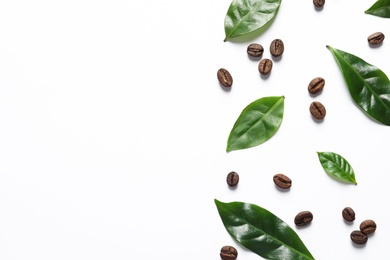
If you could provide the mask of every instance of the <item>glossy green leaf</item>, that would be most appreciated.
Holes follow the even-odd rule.
[[[385,18],[390,18],[390,0],[379,0],[373,4],[370,8],[365,11],[366,14],[369,14]]]
[[[275,96],[271,97],[266,97],[256,100],[247,106],[242,112],[236,121],[229,135],[226,150],[228,152],[235,150],[243,149],[253,147],[262,144],[273,136],[279,128],[282,122],[284,110],[284,96]]]
[[[327,46],[333,55],[342,73],[351,95],[354,101],[361,109],[368,116],[376,121],[386,125],[390,125],[390,82],[386,74],[376,67],[370,64],[358,57],[349,53]]]
[[[233,0],[230,5],[225,18],[224,24],[226,37],[225,36],[224,42],[228,39],[247,34],[256,30],[262,28],[268,24],[276,15],[279,9],[282,0]]]
[[[354,171],[350,164],[349,164],[347,160],[340,155],[332,152],[317,152],[319,160],[323,168],[327,174],[339,181],[347,183],[356,184],[357,184]]]
[[[295,231],[285,222],[267,210],[256,205],[242,202],[236,202],[224,203],[215,199],[215,203],[217,207],[220,216],[225,227],[228,232],[238,243],[260,256],[266,259],[283,260],[305,260],[314,259],[314,258]]]

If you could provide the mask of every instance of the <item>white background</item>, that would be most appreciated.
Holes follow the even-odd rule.
[[[117,259],[219,259],[220,247],[233,244],[238,250],[240,260],[260,259],[257,255],[243,248],[232,240],[223,226],[213,199],[254,203],[269,210],[289,224],[297,232],[315,259],[386,259],[388,252],[388,234],[390,230],[388,148],[390,144],[389,128],[372,121],[353,103],[335,60],[326,45],[355,54],[390,75],[389,46],[386,39],[378,49],[366,44],[369,34],[379,31],[390,36],[389,19],[363,14],[375,1],[327,0],[322,10],[316,10],[312,1],[283,1],[277,17],[266,32],[245,41],[223,41],[225,35],[223,22],[231,0],[165,1],[102,0],[34,1],[1,1],[0,6],[0,259],[8,260]],[[245,106],[259,97],[285,95],[285,109],[283,122],[278,132],[268,142],[253,148],[225,153],[227,137],[235,121]],[[333,151],[345,157],[354,168],[358,185],[343,184],[332,179],[321,169],[316,151]],[[265,47],[263,58],[270,58],[269,45],[274,38],[281,38],[286,46],[281,60],[275,60],[270,77],[262,78],[257,70],[258,60],[247,57],[246,46],[255,41]],[[348,236],[365,219],[375,219],[378,229],[363,247],[355,247]],[[327,116],[321,124],[312,120],[308,107],[313,100],[321,101],[327,109]],[[216,72],[221,67],[228,69],[235,78],[231,91],[225,91],[217,81]],[[292,219],[301,210],[312,210],[314,219],[310,226],[297,230]],[[276,189],[271,176],[282,172],[293,180],[293,187],[285,193]],[[322,76],[326,81],[325,89],[319,96],[311,97],[306,90],[311,78]],[[233,170],[240,174],[240,183],[236,189],[229,189],[226,183],[226,174]],[[353,224],[344,223],[340,213],[346,205],[355,209],[356,219]]]

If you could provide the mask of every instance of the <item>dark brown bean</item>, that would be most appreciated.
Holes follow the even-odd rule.
[[[272,60],[268,59],[262,59],[259,63],[258,67],[258,71],[263,75],[266,75],[270,73],[272,69],[273,65],[273,64]]]
[[[376,223],[373,220],[369,219],[368,220],[364,220],[360,225],[360,229],[365,235],[369,235],[375,232],[375,231],[377,227]]]
[[[377,45],[383,42],[385,38],[385,35],[381,32],[377,32],[372,34],[367,38],[369,44],[372,45]]]
[[[313,0],[313,5],[314,3],[315,7],[320,8],[324,6],[325,2],[325,0]]]
[[[366,244],[368,239],[367,235],[362,232],[359,230],[355,230],[351,232],[350,237],[353,242],[360,245]]]
[[[305,226],[311,223],[313,219],[313,214],[309,211],[301,211],[295,216],[294,223],[298,226]]]
[[[220,68],[217,73],[217,77],[220,83],[225,87],[231,87],[233,83],[233,79],[229,71],[223,68]]]
[[[226,260],[235,260],[237,258],[238,254],[237,249],[231,246],[223,246],[221,249],[220,255],[221,259]]]
[[[264,51],[264,49],[262,45],[255,43],[250,44],[247,48],[247,54],[250,56],[254,57],[258,57],[262,56],[262,55]]]
[[[322,120],[326,115],[326,110],[323,104],[317,101],[313,101],[315,102],[312,102],[309,109],[311,114],[314,118],[318,120]]]
[[[226,180],[228,185],[231,187],[233,187],[237,185],[239,181],[239,176],[237,172],[231,171],[232,172],[228,173]]]
[[[355,220],[355,214],[354,210],[350,207],[345,207],[342,212],[342,215],[345,220],[349,222],[351,222]]]
[[[280,39],[275,39],[271,42],[270,47],[270,52],[272,56],[277,57],[281,56],[283,54],[284,50],[284,44],[282,40]]]
[[[325,80],[321,77],[317,77],[313,79],[312,79],[309,84],[308,86],[308,90],[310,94],[316,94],[322,91],[325,85]]]
[[[280,173],[273,175],[273,180],[276,186],[277,186],[282,189],[289,189],[291,187],[292,183],[291,179],[285,175]]]

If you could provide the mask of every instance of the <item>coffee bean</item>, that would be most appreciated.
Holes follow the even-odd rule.
[[[270,47],[270,52],[272,56],[277,57],[278,57],[283,54],[284,50],[284,44],[282,40],[280,39],[275,39],[271,42]]]
[[[383,42],[384,41],[385,35],[381,32],[377,32],[372,34],[366,39],[368,39],[368,43],[372,45],[377,45]]]
[[[263,75],[266,75],[270,73],[272,69],[273,65],[273,64],[272,60],[268,59],[262,59],[259,63],[258,68],[259,72]]]
[[[295,216],[294,223],[298,226],[305,226],[312,222],[313,218],[313,214],[309,211],[304,211],[300,212]]]
[[[262,55],[264,51],[264,49],[262,45],[255,43],[250,44],[247,48],[247,54],[250,56],[254,57],[258,57],[262,56]]]
[[[325,2],[325,0],[313,0],[313,4],[318,8],[320,8],[324,6]]]
[[[310,94],[316,94],[322,91],[325,85],[325,80],[321,77],[317,77],[313,79],[312,79],[309,84],[308,86],[308,90]]]
[[[349,207],[345,207],[342,212],[342,215],[345,220],[349,222],[351,222],[355,220],[355,213],[353,209]]]
[[[220,257],[224,260],[235,260],[237,257],[238,253],[237,251],[234,247],[230,246],[224,246],[221,248]]]
[[[228,70],[227,70],[223,68],[219,69],[217,73],[217,77],[219,81],[223,86],[227,87],[231,87],[233,83],[233,79],[231,75]]]
[[[311,114],[314,118],[318,120],[322,120],[326,115],[326,110],[322,103],[321,103],[317,101],[313,101],[315,102],[312,102],[309,109]]]
[[[229,172],[231,173],[228,173],[226,180],[228,185],[231,187],[233,187],[237,185],[239,181],[239,177],[238,173],[237,173],[233,171]]]
[[[360,245],[366,244],[368,239],[367,235],[362,232],[359,230],[355,230],[351,232],[350,237],[353,242]]]
[[[365,235],[369,235],[375,232],[376,228],[377,228],[376,223],[372,220],[368,219],[370,220],[364,220],[360,225],[360,229]]]
[[[273,182],[274,180],[275,185],[282,189],[289,189],[291,187],[292,183],[291,179],[285,175],[280,173],[279,174],[275,174],[273,177]]]

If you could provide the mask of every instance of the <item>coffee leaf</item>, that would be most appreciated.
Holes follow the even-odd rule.
[[[387,0],[378,0],[368,9],[364,12],[367,14],[370,14],[376,16],[386,18],[390,18],[390,2]]]
[[[260,0],[251,1],[243,0],[233,0],[230,5],[226,14],[224,23],[225,33],[226,36],[224,40],[225,41],[231,38],[246,35],[259,29],[265,29],[277,14],[282,0],[270,0],[266,1]]]
[[[327,46],[333,55],[341,71],[344,78],[350,94],[356,105],[370,118],[376,122],[385,125],[390,126],[390,81],[385,73],[375,66],[368,63],[362,59],[352,54]]]
[[[230,133],[228,138],[226,151],[229,152],[235,150],[250,148],[261,144],[270,139],[277,131],[282,123],[284,111],[284,96],[272,96],[270,97],[264,97],[256,100],[245,107],[236,121]]]
[[[354,170],[347,160],[339,154],[332,152],[317,152],[319,160],[322,166],[326,173],[335,179],[342,182],[352,184],[357,184]]]
[[[287,259],[302,260],[314,260],[314,258],[301,239],[295,231],[284,221],[266,209],[254,204],[239,202],[222,202],[214,199],[216,206],[222,221],[227,231],[238,243],[265,259],[278,259],[283,260]]]

